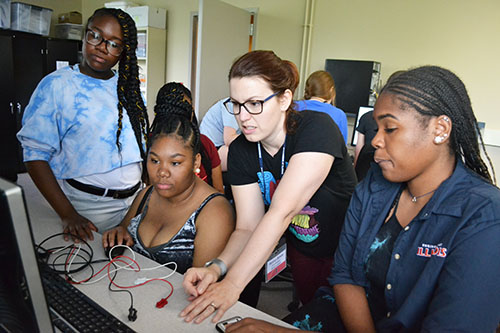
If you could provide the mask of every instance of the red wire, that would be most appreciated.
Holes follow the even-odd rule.
[[[138,287],[146,284],[153,281],[162,281],[167,283],[170,287],[170,292],[167,297],[162,300],[166,301],[173,293],[174,288],[172,284],[168,280],[157,278],[149,279],[142,283],[136,285],[130,286],[121,286],[115,283],[111,277],[111,273],[110,268],[112,263],[121,262],[130,267],[136,272],[140,272],[140,265],[133,259],[127,256],[117,256],[108,263],[102,267],[99,271],[90,277],[82,281],[78,281],[68,280],[69,283],[74,284],[80,284],[86,282],[100,274],[103,270],[107,268],[107,272],[108,278],[113,285],[118,288],[123,289],[129,289]],[[71,252],[66,261],[66,266],[74,251],[74,247]],[[133,268],[132,264],[120,258],[125,258],[129,260],[134,264],[135,264],[136,268]]]
[[[118,259],[123,256],[118,256],[112,260],[108,265],[106,265],[108,269],[108,277],[111,283],[116,287],[122,289],[129,289],[134,288],[145,285],[146,284],[153,281],[161,281],[165,282],[169,285],[171,289],[169,294],[168,295],[165,299],[166,301],[173,293],[174,288],[173,286],[168,280],[157,278],[149,279],[142,283],[136,285],[130,286],[121,286],[115,283],[113,279],[111,278],[110,265],[111,263],[116,261],[120,261],[124,262],[123,261]],[[134,262],[138,267],[139,268],[137,272],[141,270],[138,263],[132,259],[128,257],[124,256]]]

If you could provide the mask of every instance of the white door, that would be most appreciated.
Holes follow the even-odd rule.
[[[220,99],[229,95],[228,74],[231,66],[235,59],[247,52],[249,48],[250,12],[217,0],[200,0],[199,7],[198,35],[196,77],[196,84],[194,100],[199,122],[210,106]]]

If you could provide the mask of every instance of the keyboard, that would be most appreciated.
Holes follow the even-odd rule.
[[[54,327],[65,333],[80,332],[96,332],[120,332],[127,333],[135,331],[130,328],[79,290],[69,283],[61,276],[50,268],[47,264],[42,263],[41,272],[42,280],[47,298]]]

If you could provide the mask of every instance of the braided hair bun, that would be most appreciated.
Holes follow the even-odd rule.
[[[191,103],[190,94],[185,93],[187,89],[180,83],[171,82],[164,85],[159,91],[157,95],[156,104],[154,109],[155,113],[155,117],[150,131],[152,135],[151,144],[157,137],[165,135],[177,135],[192,147],[193,151],[193,156],[200,152],[200,134],[196,118]]]

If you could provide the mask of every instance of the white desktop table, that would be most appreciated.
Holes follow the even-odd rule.
[[[202,324],[187,323],[178,315],[189,303],[182,287],[183,276],[177,272],[167,279],[173,285],[174,290],[166,306],[160,309],[156,308],[156,302],[170,294],[170,288],[166,283],[159,281],[154,281],[140,287],[129,289],[133,293],[134,307],[138,311],[136,322],[130,322],[127,318],[130,305],[130,295],[122,292],[116,293],[108,290],[109,279],[105,278],[95,284],[75,286],[116,317],[138,332],[216,332],[215,324],[211,322],[212,317],[207,318]],[[54,234],[62,232],[62,225],[58,216],[39,192],[27,174],[20,174],[17,184],[23,187],[35,240],[37,243]],[[226,312],[222,319],[226,319],[235,316],[259,318],[281,326],[292,328],[294,327],[265,313],[239,302],[238,302]],[[119,285],[133,285],[138,276],[151,278],[164,276],[172,271],[167,268],[161,268],[153,271],[142,271],[138,273],[126,270],[120,270],[115,280]],[[105,258],[104,251],[102,247],[100,234],[95,233],[94,241],[90,242],[94,252],[93,260]],[[136,259],[142,268],[152,267],[159,264],[143,256],[136,254]],[[90,273],[86,272],[73,275],[75,279],[87,277]],[[63,243],[64,239],[60,238],[49,243],[55,245]],[[96,273],[106,263],[94,264]]]

